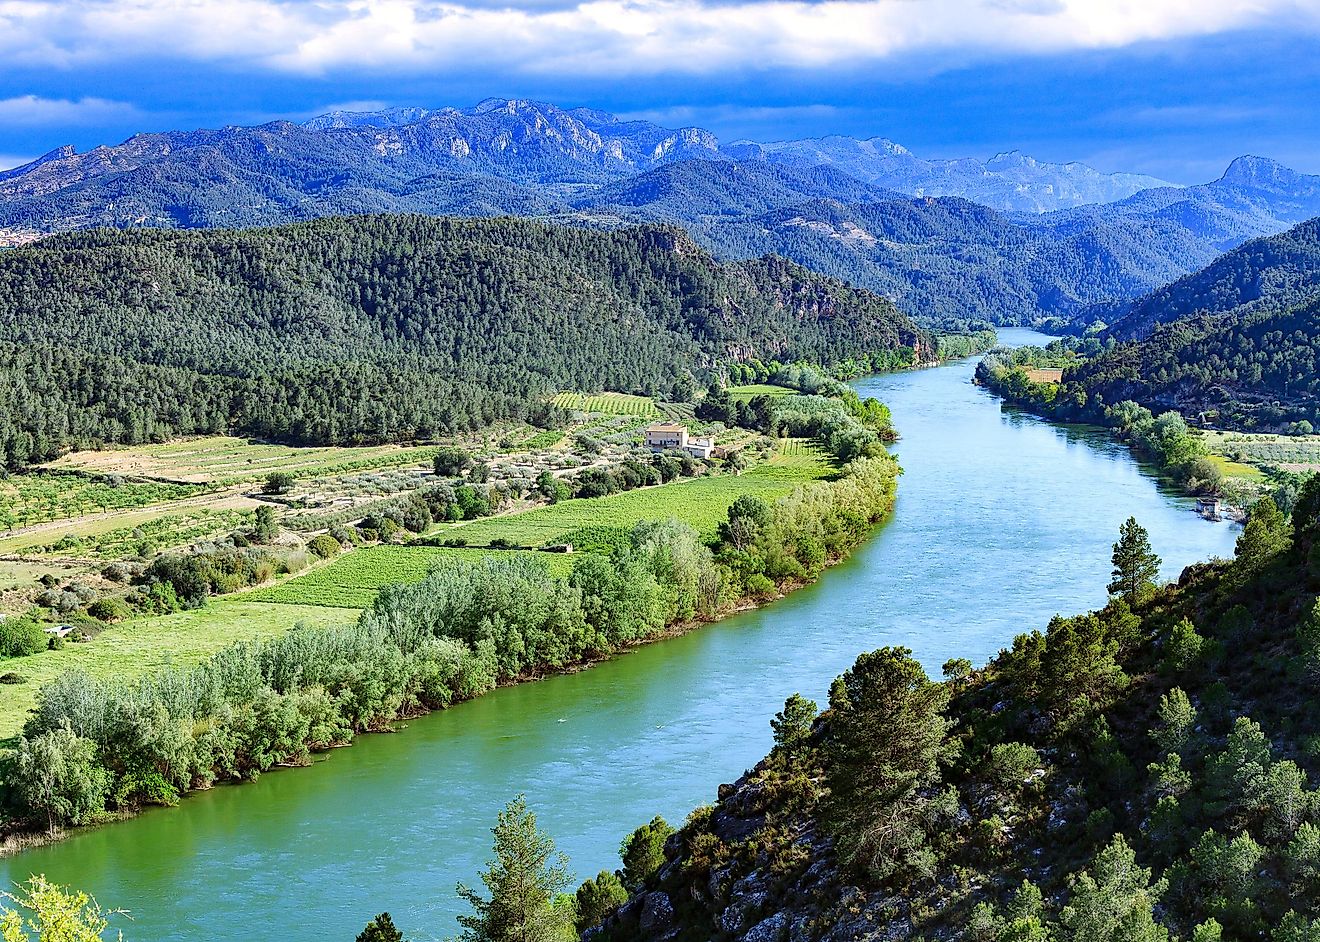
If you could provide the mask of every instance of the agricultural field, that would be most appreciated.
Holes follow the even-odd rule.
[[[62,649],[0,661],[0,672],[13,672],[27,679],[25,683],[0,685],[0,741],[18,734],[40,686],[67,670],[77,669],[99,677],[128,678],[168,666],[184,667],[198,662],[222,648],[239,641],[251,641],[279,635],[296,624],[320,625],[351,624],[357,613],[341,608],[259,603],[241,595],[212,600],[206,607],[170,615],[139,618],[110,627],[90,642],[66,644]]]
[[[497,551],[447,547],[379,545],[349,551],[327,565],[278,585],[244,594],[245,600],[298,605],[326,606],[359,609],[369,606],[382,588],[392,584],[421,581],[434,568],[455,561],[475,562],[495,551],[540,558],[557,574],[566,574],[571,570],[572,557],[568,555],[528,551]]]
[[[1272,466],[1289,471],[1320,471],[1320,436],[1295,436],[1218,432],[1205,432],[1204,436],[1208,446],[1213,453],[1239,465]]]
[[[101,533],[65,533],[53,541],[27,547],[25,553],[49,556],[65,556],[106,561],[138,557],[149,557],[157,551],[209,539],[249,524],[253,516],[251,512],[233,509],[214,509],[199,507],[179,512],[166,512],[130,526],[123,526]]]
[[[739,475],[713,475],[601,497],[570,500],[508,516],[486,518],[444,526],[437,533],[438,538],[462,537],[472,546],[484,546],[500,538],[519,546],[534,547],[543,545],[574,529],[592,525],[630,528],[641,520],[675,517],[711,536],[734,500],[744,494],[756,494],[771,500],[788,493],[799,484],[828,476],[834,469],[808,442],[789,442],[772,458]]]
[[[587,395],[579,393],[565,392],[557,395],[554,399],[554,404],[567,410],[588,413],[635,416],[646,418],[654,417],[660,413],[653,398],[611,392],[607,392],[596,395]]]
[[[110,480],[97,476],[68,472],[14,475],[0,480],[0,532],[49,522],[114,511],[130,510],[193,496],[204,489],[197,485],[148,482],[144,483]]]
[[[731,399],[739,401],[746,401],[761,395],[776,397],[796,394],[796,390],[786,387],[770,384],[748,384],[750,385],[732,386],[727,390]]]
[[[240,438],[216,436],[160,444],[72,453],[57,460],[49,467],[105,474],[117,474],[220,486],[260,480],[273,471],[288,471],[299,477],[341,474],[367,469],[426,463],[434,451],[433,447],[404,447],[393,445],[370,447],[327,447],[307,448],[251,442]]]

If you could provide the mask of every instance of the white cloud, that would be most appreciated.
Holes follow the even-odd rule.
[[[583,0],[575,5],[555,7],[527,0],[524,7],[486,5],[490,0],[0,0],[0,58],[27,64],[58,65],[170,53],[190,59],[248,63],[305,75],[354,68],[385,72],[470,69],[475,62],[524,72],[599,75],[683,73],[708,74],[728,69],[862,65],[906,53],[959,57],[1106,48],[1250,28],[1320,32],[1320,5],[1313,0],[823,0]]]
[[[136,116],[138,112],[134,106],[128,103],[97,98],[84,98],[76,100],[42,98],[32,94],[0,100],[0,125],[11,125],[28,126],[93,124]]]

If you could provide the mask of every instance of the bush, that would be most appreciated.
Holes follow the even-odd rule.
[[[22,684],[27,682],[27,678],[23,675],[13,672],[6,672],[0,675],[0,684],[9,685],[13,685]]]
[[[289,471],[273,471],[267,475],[263,488],[263,493],[270,495],[279,495],[286,494],[292,490],[295,482],[295,476]]]
[[[87,613],[92,617],[103,622],[116,622],[128,616],[129,612],[128,606],[120,599],[113,597],[105,597],[95,601],[88,606]]]
[[[340,542],[328,534],[321,534],[312,538],[307,545],[308,550],[314,555],[322,559],[328,559],[338,554],[342,548]]]
[[[11,657],[28,656],[48,649],[48,637],[40,624],[32,616],[22,618],[7,618],[0,622],[0,656]]]
[[[459,475],[471,465],[473,459],[465,450],[456,446],[447,446],[441,448],[435,453],[433,466],[435,474],[441,477],[454,477]]]

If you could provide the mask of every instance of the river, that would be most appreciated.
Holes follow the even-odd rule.
[[[1233,527],[1204,521],[1100,429],[1055,427],[1006,407],[971,383],[974,360],[933,369],[864,379],[856,387],[889,403],[902,438],[895,449],[905,470],[894,514],[853,558],[788,599],[579,673],[503,690],[415,722],[399,735],[366,736],[308,769],[273,772],[254,784],[216,789],[0,863],[0,879],[19,880],[34,872],[92,892],[104,905],[128,909],[133,920],[116,922],[129,942],[278,939],[294,942],[349,942],[373,914],[388,909],[409,939],[443,939],[456,931],[455,881],[474,882],[489,853],[489,826],[506,800],[522,791],[582,879],[616,865],[620,837],[659,812],[674,824],[760,758],[770,746],[769,718],[795,690],[823,702],[830,682],[864,649],[908,645],[935,677],[945,659],[962,656],[981,664],[1020,632],[1044,627],[1051,616],[1102,605],[1118,525],[1131,514],[1145,525],[1171,579],[1189,562],[1232,553]],[[1006,343],[1040,342],[1030,331],[1002,331]]]

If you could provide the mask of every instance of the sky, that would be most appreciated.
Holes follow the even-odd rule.
[[[1320,0],[586,0],[0,0],[0,168],[14,166],[66,143],[83,150],[142,132],[304,119],[336,108],[370,111],[383,106],[467,107],[486,97],[517,97],[606,110],[671,126],[705,126],[724,139],[776,140],[834,134],[889,138],[926,157],[985,157],[1015,149],[1049,161],[1079,160],[1106,171],[1142,172],[1182,184],[1215,179],[1233,157],[1251,152],[1310,173],[1320,171]]]

